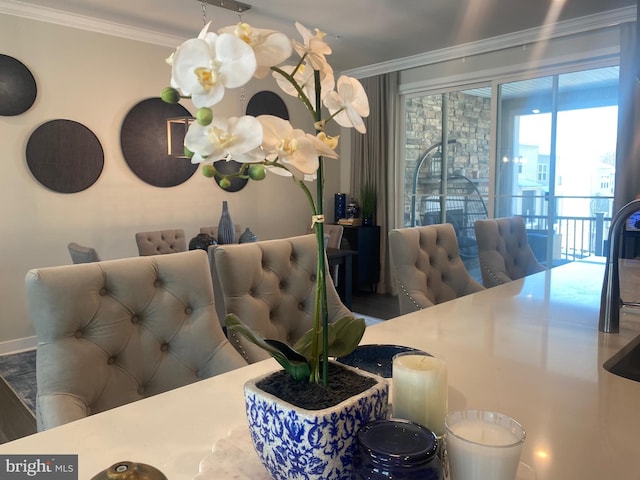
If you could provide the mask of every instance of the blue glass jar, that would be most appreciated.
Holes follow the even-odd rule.
[[[401,419],[386,419],[368,423],[358,432],[358,448],[354,460],[355,480],[443,480],[444,476],[441,461],[437,455],[438,441],[434,433],[420,425]]]

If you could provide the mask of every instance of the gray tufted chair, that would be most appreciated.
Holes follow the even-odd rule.
[[[171,255],[137,257],[99,262],[34,269],[26,274],[26,286],[28,307],[38,340],[36,367],[37,385],[36,416],[39,430],[44,430],[246,365],[244,360],[225,338],[216,315],[207,255],[202,249]]]
[[[312,328],[315,296],[316,268],[316,244],[315,235],[304,235],[290,238],[232,245],[219,245],[212,249],[215,260],[215,267],[220,283],[226,312],[236,314],[240,320],[264,337],[276,339],[292,345],[307,331]],[[341,301],[328,274],[326,280],[329,322],[352,314]],[[230,330],[229,339],[242,355],[251,363],[267,358],[268,354]]]
[[[520,216],[476,221],[474,225],[478,247],[478,251],[483,285],[487,287],[491,287],[509,282],[537,272],[544,271],[545,267],[538,262],[528,243],[524,219]]]
[[[325,246],[328,248],[340,249],[344,230],[343,226],[332,224],[324,224],[323,228],[325,239]],[[330,273],[333,279],[334,286],[338,287],[338,282],[339,264],[330,266]],[[314,233],[313,229],[309,227],[306,233]]]
[[[400,291],[398,295],[400,311],[401,314],[409,313],[485,289],[469,275],[460,257],[454,228],[450,223],[418,227],[395,229],[389,232],[389,245],[392,269],[397,281]]]
[[[167,229],[167,230],[143,232],[139,232],[135,234],[136,242],[138,247],[139,255],[144,256],[182,252],[187,251],[187,245],[184,230],[180,229]]]
[[[74,242],[70,242],[67,246],[69,253],[74,264],[95,262],[100,261],[100,259],[95,249],[93,248],[84,246]]]
[[[200,227],[200,233],[204,233],[209,235],[217,240],[218,236],[218,226],[210,226],[206,227]],[[236,236],[237,241],[243,232],[243,227],[234,223],[234,228]]]

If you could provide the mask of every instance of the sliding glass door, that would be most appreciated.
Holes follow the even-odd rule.
[[[521,215],[525,218],[529,242],[540,262],[553,265],[603,253],[611,217],[614,191],[619,66],[597,68],[511,82],[495,81],[491,84],[447,92],[406,94],[403,98],[404,135],[403,184],[402,206],[405,227],[447,222],[454,226],[460,246],[460,253],[472,275],[479,278],[473,223],[480,218]]]
[[[617,129],[618,67],[614,66],[501,84],[498,88],[498,127],[496,173],[495,217],[521,215],[525,218],[529,236],[529,241],[537,257],[548,264],[556,264],[602,253],[612,210]]]
[[[473,225],[476,220],[488,216],[487,203],[489,191],[489,168],[491,133],[491,87],[485,87],[428,95],[422,94],[406,97],[404,104],[405,141],[404,148],[404,226],[416,226],[447,222],[453,225],[457,235],[461,255],[469,269],[477,268],[477,250]]]

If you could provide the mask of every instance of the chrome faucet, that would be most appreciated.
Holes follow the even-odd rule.
[[[619,266],[619,259],[621,250],[622,232],[630,215],[640,210],[640,200],[633,200],[622,207],[613,217],[610,226],[608,238],[609,250],[607,258],[601,297],[601,302],[599,320],[599,331],[606,333],[619,333],[620,310],[624,304],[621,298],[620,291]]]

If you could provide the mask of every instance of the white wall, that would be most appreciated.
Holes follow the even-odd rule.
[[[166,228],[184,228],[188,240],[198,232],[200,226],[217,225],[223,200],[228,200],[233,222],[250,227],[262,240],[303,234],[310,223],[310,211],[301,190],[289,179],[272,175],[262,182],[250,182],[241,192],[227,193],[198,172],[184,184],[170,188],[157,188],[144,183],[129,170],[120,148],[119,134],[123,118],[134,105],[145,98],[157,96],[169,82],[170,71],[164,60],[172,51],[167,48],[7,15],[0,15],[0,53],[17,58],[33,72],[38,88],[37,100],[27,112],[13,117],[0,116],[1,167],[0,172],[0,305],[0,353],[34,345],[33,330],[27,313],[24,279],[28,269],[72,263],[65,246],[71,241],[93,246],[104,260],[137,255],[134,232]],[[26,164],[25,149],[30,134],[41,124],[52,119],[69,119],[82,123],[96,134],[104,150],[104,169],[98,181],[85,191],[74,194],[62,194],[50,191],[33,178]],[[339,190],[339,162],[326,161],[326,211],[329,219],[333,218],[333,193]],[[292,123],[311,132],[311,118],[295,99],[286,97]],[[239,95],[228,96],[216,112],[223,115],[238,115],[240,111]],[[257,90],[279,90],[271,80],[252,82],[245,91],[247,102]]]

